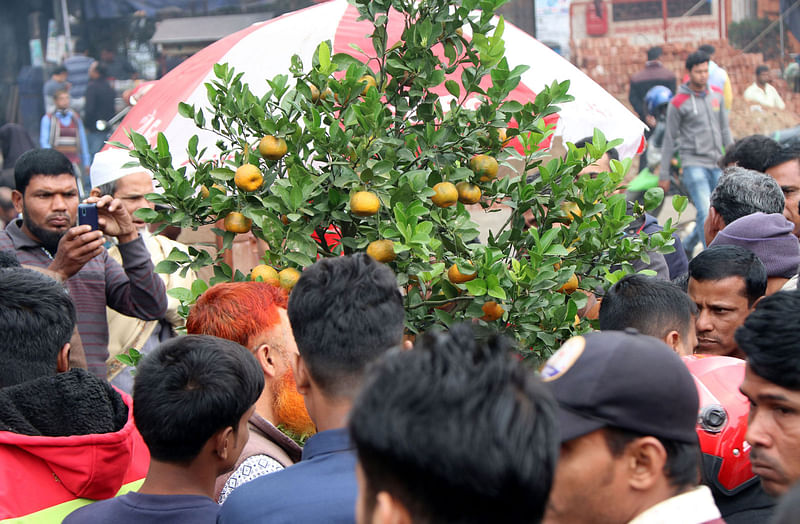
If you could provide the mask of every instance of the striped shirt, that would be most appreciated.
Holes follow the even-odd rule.
[[[78,272],[67,280],[65,284],[76,306],[78,330],[84,347],[89,371],[102,379],[106,379],[106,360],[108,356],[108,327],[106,317],[106,305],[123,314],[146,320],[162,319],[168,307],[164,283],[156,274],[145,244],[140,236],[135,240],[118,246],[124,262],[121,266],[109,256],[106,250],[86,263]],[[0,232],[0,250],[13,250],[21,264],[46,268],[50,266],[52,259],[45,249],[21,230],[21,219],[17,219]]]

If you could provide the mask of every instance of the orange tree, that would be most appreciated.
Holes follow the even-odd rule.
[[[371,22],[373,51],[331,55],[329,42],[320,43],[308,70],[295,55],[289,73],[268,80],[269,90],[261,97],[254,95],[236,71],[224,64],[215,66],[215,79],[207,85],[208,106],[179,105],[180,114],[218,135],[223,160],[206,158],[195,136],[188,142],[189,167],[175,168],[163,134],[152,148],[141,135],[132,132],[133,156],[153,171],[164,193],[149,196],[170,211],[138,211],[145,220],[191,228],[225,219],[225,229],[214,229],[229,249],[236,233],[250,230],[269,245],[262,262],[277,269],[306,267],[319,258],[366,251],[393,268],[404,294],[409,334],[460,321],[473,321],[479,330],[503,331],[517,339],[525,356],[545,357],[571,334],[588,330],[589,321],[575,319],[586,303],[587,293],[597,293],[633,269],[629,261],[648,258],[647,251],[671,251],[670,223],[664,233],[649,236],[624,232],[641,207],[628,212],[624,195],[614,194],[631,162],[613,162],[612,172],[579,176],[580,170],[620,141],[608,143],[599,131],[585,150],[569,145],[565,158],[548,158],[538,145],[552,133],[543,120],[558,111],[558,104],[571,101],[568,82],[555,82],[526,104],[506,100],[528,66],[511,67],[504,57],[503,18],[494,25],[494,11],[503,0],[423,1],[355,0],[361,16]],[[186,254],[175,251],[158,268],[162,273],[214,265],[213,282],[248,278],[197,245]],[[478,213],[495,212],[503,205],[512,210],[503,228],[478,243],[479,229],[465,203],[480,202]],[[405,23],[400,41],[387,41],[388,10],[398,10]],[[171,292],[187,304],[208,286],[198,281],[192,289]],[[645,205],[657,205],[661,196],[656,189]],[[450,96],[445,99],[433,91],[443,84]],[[329,242],[331,231],[341,236],[341,243]],[[506,145],[516,138],[523,152]],[[506,174],[497,177],[497,161]],[[460,70],[460,83],[449,77]]]

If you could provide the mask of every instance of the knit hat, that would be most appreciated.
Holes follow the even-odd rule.
[[[96,187],[116,180],[130,174],[149,171],[138,165],[138,160],[130,156],[127,150],[116,148],[111,148],[98,152],[94,157],[90,172],[90,176],[92,187]],[[136,163],[135,167],[122,167],[130,163]]]
[[[717,235],[710,245],[735,245],[746,248],[759,257],[766,269],[768,277],[790,278],[797,274],[800,263],[800,244],[797,237],[793,234],[794,224],[788,220],[781,214],[767,214],[758,212],[740,218],[730,223],[721,231]]]

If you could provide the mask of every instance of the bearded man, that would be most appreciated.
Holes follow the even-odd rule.
[[[276,427],[297,438],[303,438],[315,433],[315,427],[306,410],[304,399],[296,390],[293,366],[298,352],[287,314],[287,294],[281,288],[265,282],[233,282],[218,284],[210,288],[197,299],[188,316],[186,326],[189,334],[207,334],[234,341],[248,348],[256,357],[264,373],[265,387],[255,406],[255,412],[248,422],[250,438],[232,472],[217,478],[216,497],[221,504],[236,487],[255,478],[283,469],[299,460],[302,451],[299,445]]]
[[[78,329],[85,351],[88,370],[100,378],[106,379],[106,360],[108,356],[108,329],[106,321],[106,305],[123,314],[146,320],[157,320],[164,316],[167,306],[164,283],[155,273],[148,251],[127,210],[121,201],[110,196],[91,197],[85,202],[97,204],[99,230],[87,225],[76,225],[79,200],[77,180],[73,165],[64,154],[54,149],[33,149],[21,155],[15,165],[16,190],[12,194],[13,205],[22,218],[10,222],[0,234],[0,250],[13,250],[22,265],[49,269],[67,288],[76,305]],[[117,239],[122,262],[118,263],[110,257],[104,246],[104,234]]]

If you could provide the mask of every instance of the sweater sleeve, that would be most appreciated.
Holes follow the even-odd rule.
[[[40,127],[40,131],[39,144],[41,148],[50,148],[49,137],[50,133],[51,119],[49,115],[44,115],[41,120]]]
[[[167,298],[164,284],[161,278],[156,274],[144,241],[140,236],[135,240],[118,246],[122,259],[122,267],[105,252],[106,293],[107,305],[118,312],[144,320],[158,320],[164,317],[167,307]]]
[[[719,112],[720,116],[720,129],[722,137],[723,148],[727,148],[733,143],[733,139],[729,124],[729,111],[723,108],[721,108]]]
[[[680,119],[677,108],[672,104],[669,104],[667,112],[666,127],[662,148],[661,166],[659,172],[659,180],[669,180],[670,164],[675,151],[679,131]]]

